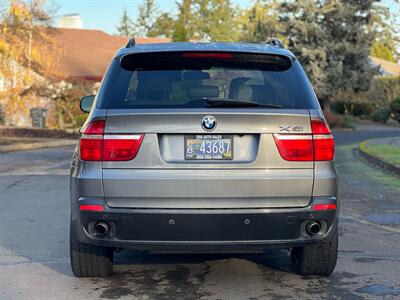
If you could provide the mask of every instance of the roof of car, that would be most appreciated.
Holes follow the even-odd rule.
[[[264,44],[246,43],[210,42],[177,42],[173,43],[160,43],[135,45],[131,47],[119,49],[115,55],[115,58],[129,54],[149,52],[191,51],[216,51],[239,52],[273,54],[287,56],[293,58],[295,57],[292,52],[286,49]]]

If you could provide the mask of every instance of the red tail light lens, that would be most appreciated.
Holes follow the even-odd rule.
[[[105,124],[105,120],[94,120],[91,122],[85,127],[81,130],[83,134],[88,134],[92,135],[97,134],[104,134]]]
[[[328,161],[333,160],[334,156],[334,140],[328,125],[325,121],[321,120],[312,120],[311,123],[312,130],[314,143],[314,157],[315,161]]]
[[[311,123],[312,132],[314,135],[321,134],[331,134],[330,128],[329,127],[327,123],[321,120],[312,120]]]
[[[80,156],[81,160],[90,161],[101,161],[102,157],[102,139],[100,138],[86,138],[82,137],[80,141]]]
[[[144,135],[130,135],[132,136],[126,135],[122,136],[114,135],[116,136],[111,135],[107,135],[104,139],[103,146],[103,160],[108,161],[126,161],[134,159],[136,156],[140,147]]]
[[[334,141],[332,135],[327,135],[329,136],[315,136],[314,139],[314,147],[315,161],[328,161],[333,160],[334,156]]]
[[[274,135],[275,142],[282,158],[288,161],[313,161],[313,146],[312,137],[309,135]]]
[[[82,135],[80,141],[80,159],[86,161],[126,161],[134,159],[138,152],[143,139],[143,134],[110,134],[104,135],[105,125],[105,120],[94,120],[85,127],[82,131]]]
[[[274,139],[280,154],[282,158],[288,161],[329,161],[334,159],[334,140],[328,125],[322,120],[311,120],[312,135],[286,134],[275,134]]]

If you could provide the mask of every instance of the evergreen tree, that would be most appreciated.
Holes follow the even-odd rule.
[[[320,21],[323,14],[322,5],[316,4],[315,0],[299,0],[297,1],[289,1],[282,3],[279,10],[282,17],[280,21],[286,25],[284,33],[287,38],[288,47],[298,58],[310,79],[319,98],[323,99],[329,96],[331,92],[327,78],[328,61],[326,41],[327,41],[327,35],[323,28]]]
[[[166,12],[159,15],[156,20],[153,27],[152,28],[149,32],[149,36],[159,36],[172,38],[175,28],[175,19],[168,13]]]
[[[205,38],[215,41],[234,41],[238,40],[239,26],[236,10],[233,6],[230,0],[183,0],[182,3],[177,3],[179,13],[175,22],[173,36],[174,41],[180,41],[199,40]]]
[[[370,29],[372,20],[371,14],[375,0],[354,1],[336,0],[315,1],[311,0],[299,0],[297,1],[286,1],[280,6],[281,20],[286,24],[285,33],[288,39],[289,49],[293,51],[300,60],[309,76],[313,84],[320,101],[325,109],[330,109],[330,102],[335,95],[341,92],[358,92],[367,90],[375,72],[372,68],[368,57],[374,36],[374,32]]]
[[[269,37],[279,37],[284,40],[284,37],[280,35],[280,30],[282,25],[279,21],[278,13],[277,9],[278,5],[277,2],[273,2],[262,0],[257,0],[252,7],[244,11],[244,12],[240,17],[239,21],[241,25],[240,32],[239,40],[245,42],[253,42],[258,43],[266,41]]]
[[[179,12],[175,24],[173,34],[173,40],[176,42],[183,42],[188,41],[193,38],[194,31],[193,27],[193,23],[192,0],[184,0],[180,3],[176,2]]]
[[[398,49],[400,49],[400,38],[397,34],[399,28],[395,26],[399,26],[398,16],[392,15],[388,7],[377,3],[372,11],[373,22],[372,27],[375,33],[375,38],[372,44],[371,51],[370,55],[376,57],[390,61],[397,62],[400,57],[400,53]]]
[[[134,35],[134,28],[133,23],[129,16],[126,8],[125,7],[119,24],[116,29],[117,29],[117,34],[123,36],[129,37]]]
[[[369,89],[371,79],[375,75],[375,71],[371,67],[369,56],[372,43],[375,37],[375,32],[371,30],[373,18],[372,17],[373,6],[376,0],[351,1],[340,0],[329,0],[324,2],[327,10],[322,23],[324,30],[327,34],[328,56],[329,67],[327,71],[329,84],[334,92],[357,92],[365,91]]]
[[[213,41],[237,41],[239,32],[236,11],[230,0],[193,0],[193,13],[195,17],[194,23],[195,27],[195,39],[209,38]]]
[[[156,31],[155,33],[153,29],[156,22],[158,11],[158,9],[154,0],[145,0],[143,4],[139,6],[139,14],[136,22],[135,23],[135,32],[140,36],[152,37],[157,36]]]

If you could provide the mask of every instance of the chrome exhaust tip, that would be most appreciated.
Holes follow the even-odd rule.
[[[106,235],[109,231],[110,228],[108,224],[104,222],[97,222],[94,226],[94,230],[97,236],[102,236]]]
[[[306,228],[306,232],[310,235],[315,235],[319,233],[320,233],[322,227],[320,223],[315,221],[311,221],[307,223]]]

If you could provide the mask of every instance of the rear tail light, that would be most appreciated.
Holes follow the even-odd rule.
[[[313,161],[313,143],[311,135],[274,135],[275,141],[280,153],[281,157],[286,160],[291,161]]]
[[[322,120],[311,120],[312,135],[275,134],[274,137],[277,147],[282,158],[288,161],[331,161],[334,157],[334,140],[328,125]]]
[[[333,136],[328,125],[325,121],[321,120],[312,120],[311,125],[313,137],[314,147],[314,161],[329,161],[333,160],[334,156],[334,141]]]
[[[105,124],[105,120],[94,120],[82,129],[82,135],[80,141],[80,159],[86,161],[127,161],[135,158],[141,145],[143,138],[143,134],[104,134]]]
[[[126,161],[131,160],[136,157],[142,141],[144,135],[105,135],[103,142],[103,160],[108,161]]]

